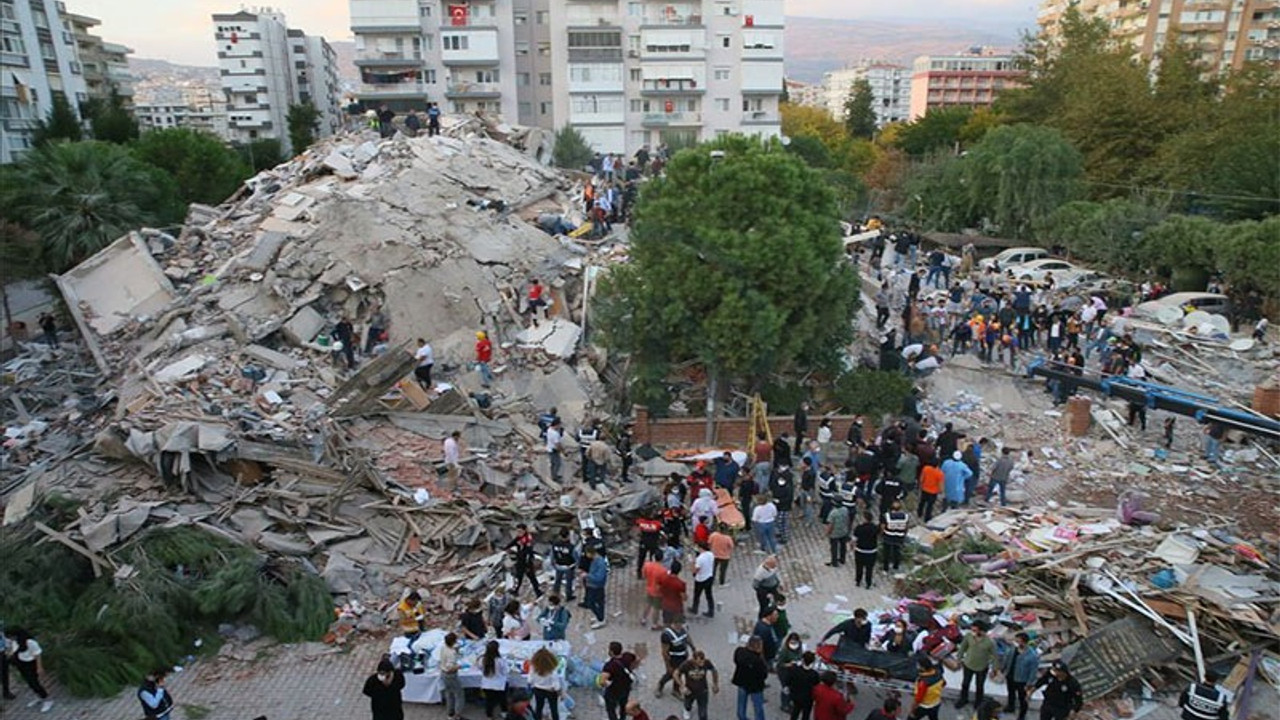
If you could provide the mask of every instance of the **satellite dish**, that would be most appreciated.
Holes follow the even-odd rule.
[[[1234,351],[1246,351],[1252,349],[1255,345],[1255,340],[1252,338],[1239,338],[1229,343],[1228,347]]]

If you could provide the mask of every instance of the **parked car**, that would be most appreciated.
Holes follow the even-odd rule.
[[[1031,261],[1050,257],[1050,253],[1046,249],[1031,247],[1019,247],[1006,249],[993,257],[984,259],[979,262],[979,267],[984,269],[994,265],[999,267],[1002,271]]]
[[[1015,279],[1026,282],[1035,283],[1045,283],[1051,274],[1055,284],[1058,288],[1066,288],[1076,283],[1100,278],[1101,274],[1090,269],[1074,265],[1068,261],[1051,258],[1043,258],[1035,260],[1010,268],[1006,272],[1011,273]]]
[[[1202,292],[1181,292],[1164,296],[1157,299],[1141,303],[1136,306],[1134,312],[1135,316],[1142,318],[1157,319],[1162,311],[1171,308],[1180,309],[1184,314],[1190,310],[1197,310],[1229,317],[1231,309],[1230,299],[1226,296],[1221,294]]]

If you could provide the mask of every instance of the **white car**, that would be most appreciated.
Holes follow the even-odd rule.
[[[1008,269],[1005,273],[1011,273],[1017,280],[1035,283],[1045,283],[1051,274],[1055,285],[1060,288],[1068,287],[1078,282],[1095,278],[1099,275],[1092,270],[1078,266],[1064,260],[1049,258],[1044,258],[1025,263]]]
[[[984,259],[979,262],[979,267],[985,269],[994,265],[1003,270],[1035,260],[1049,258],[1050,254],[1046,249],[1031,247],[1017,247],[1006,249],[993,257]]]

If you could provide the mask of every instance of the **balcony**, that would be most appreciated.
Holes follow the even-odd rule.
[[[498,65],[501,57],[498,45],[498,34],[496,28],[447,28],[440,33],[442,61],[447,65]]]
[[[598,48],[568,48],[568,62],[590,63],[597,62],[622,62],[623,58],[622,49],[618,47],[602,47]]]
[[[642,29],[649,26],[668,27],[672,26],[685,27],[701,27],[705,24],[702,14],[679,14],[657,13],[644,16],[641,25]]]
[[[780,61],[783,59],[783,49],[780,44],[774,45],[769,45],[759,44],[755,46],[744,46],[742,49],[742,60],[757,60]]]
[[[425,97],[426,93],[425,85],[418,82],[406,82],[404,83],[360,83],[358,95],[362,98],[377,97],[383,97],[387,98],[394,97],[421,96]]]
[[[467,82],[450,82],[446,88],[446,96],[453,98],[496,98],[501,97],[501,86],[497,83]]]
[[[39,124],[39,120],[34,118],[3,118],[3,126],[6,131],[13,132],[23,132],[35,130]]]
[[[601,111],[586,111],[570,110],[570,123],[574,125],[622,125],[625,121],[625,112],[620,108],[614,111],[605,110]]]
[[[421,64],[421,53],[392,52],[368,53],[356,59],[354,64],[358,67],[415,67]]]
[[[647,79],[643,81],[641,91],[642,95],[660,95],[701,94],[705,93],[705,83],[691,78],[673,79]],[[775,92],[781,92],[781,82],[779,82]]]
[[[741,121],[742,125],[770,125],[781,124],[780,115],[776,112],[761,110],[759,111],[748,111],[743,113]]]
[[[643,116],[642,125],[647,127],[699,126],[702,122],[700,112],[671,112],[669,113],[647,113]]]

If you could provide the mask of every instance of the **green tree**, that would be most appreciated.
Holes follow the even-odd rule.
[[[835,370],[852,335],[852,319],[857,307],[858,279],[854,270],[841,260],[843,252],[834,197],[814,170],[778,144],[734,135],[674,156],[664,177],[650,182],[641,193],[631,233],[631,263],[616,267],[601,285],[598,315],[607,345],[631,356],[634,384],[663,376],[653,370],[693,360],[705,366],[719,397],[724,397],[732,380],[758,390],[773,373],[797,376],[812,369]],[[641,387],[635,392],[654,396]]]
[[[67,100],[65,94],[56,91],[52,96],[52,106],[46,118],[38,121],[33,136],[33,143],[37,148],[55,141],[64,140],[73,142],[81,140],[83,133],[80,118]]]
[[[144,225],[173,222],[181,219],[181,213],[173,214],[176,207],[168,178],[159,170],[137,160],[124,147],[95,141],[50,144],[24,156],[14,169],[11,183],[5,182],[3,202],[5,215],[40,236],[40,245],[36,262],[47,272],[63,272],[131,230]]]
[[[5,327],[9,327],[13,322],[8,293],[11,284],[20,281],[40,277],[40,268],[37,263],[39,248],[39,237],[29,230],[9,220],[0,219],[0,303],[3,309]]]
[[[1162,221],[1168,214],[1163,207],[1134,200],[1113,198],[1103,202],[1076,201],[1064,204],[1037,223],[1039,235],[1045,243],[1063,245],[1076,258],[1091,265],[1118,272],[1135,273],[1151,269],[1151,254],[1145,235],[1146,230]]]
[[[1034,223],[1053,212],[1059,205],[1077,198],[1081,193],[1082,160],[1079,152],[1056,130],[1032,125],[996,126],[962,159],[964,183],[972,213],[985,218],[998,227],[1002,237],[1029,238]]]
[[[867,139],[874,137],[877,127],[877,120],[874,107],[874,98],[871,84],[865,79],[861,79],[853,83],[844,104],[844,126],[849,137]]]
[[[961,133],[971,118],[972,110],[960,107],[931,110],[923,116],[901,127],[896,136],[895,145],[912,157],[921,157],[937,151],[954,149],[960,141]]]
[[[291,146],[295,155],[301,153],[315,142],[315,131],[319,128],[320,114],[313,104],[308,102],[289,106],[286,118],[286,123]]]
[[[594,156],[594,152],[584,136],[577,129],[570,125],[564,125],[555,135],[553,154],[553,162],[557,167],[575,170],[580,170],[591,162]]]
[[[798,156],[812,168],[830,168],[834,165],[830,151],[820,138],[812,135],[799,135],[790,137],[790,141],[786,148],[788,152]]]
[[[965,185],[965,164],[963,158],[947,155],[936,155],[912,165],[905,173],[900,193],[889,193],[896,202],[896,214],[922,227],[947,232],[956,232],[976,226],[982,218],[976,213]]]
[[[279,165],[284,161],[282,144],[277,138],[254,140],[248,143],[233,146],[243,161],[250,166],[254,173],[273,168]]]
[[[117,91],[113,88],[109,97],[105,102],[99,99],[92,99],[82,107],[82,113],[88,118],[93,138],[97,140],[119,144],[125,144],[139,137],[139,125]]]
[[[133,153],[139,160],[161,169],[169,175],[183,206],[194,202],[214,205],[219,204],[236,191],[242,182],[252,174],[250,167],[241,159],[240,155],[211,134],[184,128],[149,131],[132,146]]]
[[[1238,292],[1257,291],[1274,305],[1280,302],[1280,240],[1280,215],[1274,215],[1259,221],[1249,221],[1234,223],[1227,227],[1216,248],[1216,266],[1222,271],[1227,282]]]
[[[1158,263],[1161,274],[1170,276],[1176,289],[1183,290],[1202,290],[1208,275],[1216,266],[1215,248],[1225,239],[1225,225],[1203,217],[1182,215],[1173,215],[1145,230],[1144,241],[1153,262]]]

